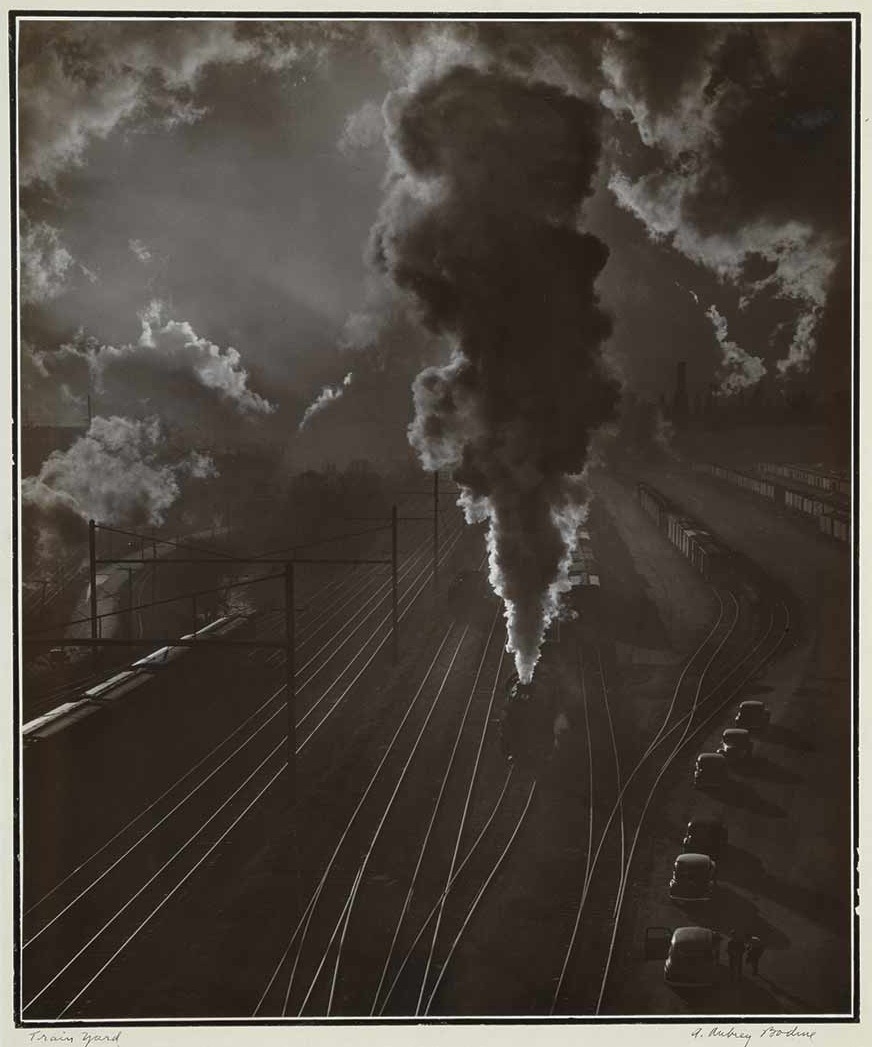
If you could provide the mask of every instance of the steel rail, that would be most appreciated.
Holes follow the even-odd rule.
[[[469,631],[468,624],[462,633],[440,684],[424,718],[386,804],[383,809],[375,831],[363,859],[360,864],[354,888],[348,893],[343,911],[350,917],[357,886],[365,872],[375,846],[385,825],[411,765],[429,725],[432,716],[446,687]],[[298,1012],[301,1017],[309,1001],[325,964],[339,928],[337,924],[320,961]],[[305,942],[305,930],[299,944],[301,948]],[[340,916],[340,923],[344,917]]]
[[[589,785],[588,820],[588,842],[585,861],[585,871],[583,879],[583,888],[590,880],[594,832],[594,787],[592,733],[590,727],[589,708],[582,656],[580,646],[576,643],[575,650],[577,674],[580,681],[586,730],[588,757]],[[553,1015],[565,978],[573,951],[580,923],[581,910],[579,906],[576,916],[551,1004],[549,1013]]]
[[[418,858],[403,905],[400,912],[370,1011],[370,1017],[374,1014],[396,945],[400,930],[408,910],[438,808],[447,777],[447,770],[442,787],[420,850]],[[456,838],[451,870],[448,877],[449,883],[465,825],[472,794],[477,778],[483,748],[497,687],[502,670],[504,652],[501,651],[496,673],[481,731],[475,759],[465,796],[463,809]],[[490,645],[499,615],[499,606],[486,642],[485,652]],[[467,712],[476,687],[483,663],[483,658],[467,705]],[[451,756],[452,762],[457,746],[457,740]],[[447,888],[443,892],[443,897],[447,895]],[[461,728],[466,718],[466,713]]]
[[[304,922],[316,902],[324,882],[329,874],[343,844],[391,752],[401,731],[419,698],[447,642],[455,624],[452,620],[409,705],[362,794],[338,841],[322,875],[319,883],[297,924],[279,961],[252,1015],[257,1015],[276,979]]]
[[[592,859],[588,858],[585,878],[582,885],[582,891],[559,979],[552,998],[550,1014],[555,1012],[578,936],[582,916],[598,861],[617,811],[622,803],[625,793],[658,743],[650,746],[639,759],[630,774],[626,777],[601,833],[598,845]],[[690,666],[711,641],[722,621],[722,613],[715,626],[697,647],[687,660],[676,684],[666,718],[656,737],[662,741],[662,732],[673,712],[681,685]],[[731,635],[738,619],[738,613],[736,619],[715,653],[719,650]]]
[[[620,797],[622,787],[620,762],[605,676],[599,644],[596,648],[598,661],[602,693],[608,722],[609,732],[615,764],[617,792]],[[619,817],[621,844],[621,868],[624,862],[626,847],[626,838],[623,800],[619,800]]]
[[[535,792],[537,783],[535,778],[531,785],[528,797],[520,817],[510,837],[488,876],[478,891],[477,895],[451,945],[427,1002],[424,1014],[429,1015],[435,997],[459,942],[486,891],[512,846],[524,822]]]
[[[331,715],[333,711],[346,695],[357,680],[369,666],[380,651],[391,637],[391,633],[387,632],[383,638],[371,655],[369,659],[346,688],[334,702],[307,738],[302,744],[305,745],[308,740],[317,730],[324,721]],[[300,957],[302,949],[302,944],[308,929],[311,918],[311,913],[303,933],[303,938],[298,946],[288,988],[286,994],[282,1013],[284,1014],[287,1008],[287,1004],[291,986]],[[446,559],[453,550],[453,546],[450,547],[446,546],[444,554],[439,560]],[[425,581],[419,589],[415,599],[421,593],[428,583]],[[322,882],[319,886],[317,893],[319,897],[325,883]],[[428,571],[427,566],[419,573],[418,577]],[[400,619],[402,620],[409,608],[401,614]],[[454,542],[455,546],[460,536],[458,535]],[[314,902],[317,903],[317,897]]]
[[[485,729],[480,739],[478,752],[472,778],[465,799],[464,806],[445,883],[450,883],[457,860],[470,802],[487,724],[502,667],[502,657],[500,657],[492,689],[488,715],[484,725]],[[417,1017],[419,1013],[437,943],[448,892],[446,887],[440,903],[423,975],[415,1013]],[[501,606],[498,604],[487,642],[470,695],[470,702],[478,683],[484,663],[484,659],[500,614]]]
[[[514,765],[510,765],[501,790],[489,816],[478,833],[469,850],[457,867],[452,877],[439,897],[433,905],[421,925],[411,945],[405,955],[390,985],[379,1010],[379,1015],[382,1015],[415,949],[430,921],[436,914],[440,906],[472,857],[494,820],[501,807],[505,795],[514,773]]]
[[[490,647],[499,615],[498,608],[489,631],[463,713],[456,732],[454,741],[420,850],[410,886],[401,915],[400,923],[410,901],[411,896],[435,822],[439,812],[472,705],[473,698],[477,692],[480,678]],[[384,817],[371,843],[361,867],[364,871],[385,820]],[[360,880],[352,891],[346,919],[346,928],[358,893]],[[334,969],[333,984],[335,987],[342,954],[341,943],[337,953]],[[502,663],[502,655],[499,660],[495,682],[496,687]],[[331,1013],[333,993],[331,988],[331,995],[328,1003],[327,1014]],[[484,721],[486,730],[487,716]]]

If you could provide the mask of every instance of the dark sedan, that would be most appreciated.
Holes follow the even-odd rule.
[[[755,700],[747,700],[740,703],[734,722],[736,727],[746,729],[750,731],[762,731],[768,726],[770,718],[769,710],[763,702]]]
[[[717,961],[714,935],[710,929],[699,927],[681,927],[676,929],[672,935],[667,958],[664,965],[664,980],[672,986],[692,988],[712,986],[717,980]]]
[[[752,754],[752,745],[750,733],[747,729],[737,728],[730,728],[723,732],[722,741],[718,751],[731,762],[741,762],[749,759]]]
[[[673,900],[687,902],[702,902],[711,900],[716,878],[716,865],[709,856],[697,853],[683,853],[676,858],[672,877],[669,886],[669,895]]]
[[[694,770],[694,787],[701,788],[717,788],[725,785],[729,779],[729,769],[725,756],[720,753],[702,753],[697,757]]]
[[[700,816],[692,819],[688,823],[682,843],[684,852],[702,854],[706,855],[716,861],[720,859],[721,854],[727,843],[727,830],[720,818],[713,816]]]

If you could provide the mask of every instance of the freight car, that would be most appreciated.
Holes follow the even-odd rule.
[[[22,725],[21,732],[25,746],[47,738],[106,707],[154,678],[154,673],[188,653],[192,648],[185,645],[163,647],[132,663],[130,667],[83,691],[79,699],[64,703]],[[234,630],[245,622],[242,615],[223,616],[193,633],[182,635],[181,640],[191,640],[197,637],[219,636]]]
[[[678,510],[659,492],[645,483],[638,483],[637,494],[641,506],[667,538],[706,580],[716,583],[722,581],[730,568],[730,557],[727,549],[705,528]]]
[[[820,531],[840,540],[848,540],[842,537],[846,532],[842,522],[848,515],[848,498],[835,486],[826,492],[819,487],[820,493],[804,491],[760,477],[710,463],[694,463],[694,469],[701,471],[766,498],[774,504],[818,519],[824,514],[833,517],[833,522],[820,523]],[[803,470],[791,467],[794,471],[791,475],[795,482],[800,482],[799,477]]]
[[[819,526],[821,532],[837,540],[841,541],[848,542],[850,538],[850,518],[846,513],[832,512],[823,512],[818,516]]]
[[[694,464],[694,470],[705,472],[727,482],[773,501],[779,501],[777,486],[771,481],[712,463],[705,463],[699,462]]]
[[[757,467],[762,472],[788,480],[792,480],[823,491],[844,495],[851,495],[851,485],[850,480],[845,474],[819,467],[778,463],[762,463]]]

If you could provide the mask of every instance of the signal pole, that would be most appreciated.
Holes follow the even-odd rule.
[[[433,493],[434,497],[433,520],[433,580],[434,590],[438,587],[438,562],[439,540],[439,474],[438,470],[434,472],[434,486]]]
[[[295,660],[295,590],[294,561],[287,561],[284,570],[285,626],[286,709],[287,715],[287,758],[290,848],[293,884],[293,906],[295,914],[300,911],[301,884],[298,839],[297,811],[296,717]]]
[[[90,593],[91,639],[97,639],[97,605],[96,582],[96,524],[92,518],[89,522],[89,561]]]
[[[294,561],[288,561],[285,566],[284,578],[285,620],[286,709],[287,717],[287,758],[292,816],[296,800],[296,731],[295,708],[296,701],[295,686],[295,593]]]
[[[398,660],[398,531],[397,506],[393,504],[391,517],[392,525],[392,642],[393,661],[395,665]]]

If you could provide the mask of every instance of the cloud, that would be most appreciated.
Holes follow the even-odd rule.
[[[619,204],[642,221],[652,239],[667,241],[688,258],[706,267],[721,280],[730,282],[742,290],[741,306],[746,309],[753,299],[767,289],[780,298],[793,300],[798,306],[794,338],[787,358],[777,363],[779,373],[807,370],[816,347],[814,333],[826,304],[830,284],[838,262],[838,243],[834,238],[802,221],[788,221],[778,224],[765,219],[710,234],[704,233],[685,217],[685,200],[694,193],[694,180],[648,175],[634,183],[618,172],[611,177],[609,185]],[[771,272],[760,280],[748,280],[744,275],[747,266],[755,259],[768,263]]]
[[[148,263],[152,258],[152,254],[145,244],[140,239],[130,239],[128,242],[128,247],[138,260],[144,264]]]
[[[205,72],[213,66],[252,63],[276,73],[306,59],[320,59],[328,41],[342,33],[319,28],[317,24],[237,23],[229,20],[151,21],[23,21],[20,26],[18,85],[19,107],[19,178],[23,186],[38,182],[52,184],[65,169],[81,164],[91,142],[107,137],[121,127],[156,124],[169,128],[198,121],[208,111],[193,98]]]
[[[369,100],[348,116],[338,143],[338,148],[343,155],[351,156],[358,152],[369,149],[383,142],[385,125],[380,105]]]
[[[663,241],[739,289],[745,309],[764,291],[795,304],[794,337],[788,357],[777,363],[779,373],[808,370],[815,347],[814,333],[825,307],[834,271],[845,248],[846,208],[839,203],[838,185],[848,186],[844,169],[849,155],[845,136],[850,99],[844,67],[847,41],[841,28],[785,26],[750,32],[744,27],[702,28],[665,32],[665,27],[620,27],[605,50],[601,67],[609,85],[601,99],[618,117],[627,113],[646,152],[633,158],[641,173],[629,174],[616,154],[608,185],[619,205],[642,221],[651,239]],[[769,272],[763,279],[751,279],[747,273],[762,261]],[[807,68],[817,68],[815,82],[808,82]]]
[[[102,343],[83,335],[53,351],[33,350],[29,353],[36,371],[46,376],[81,386],[87,382],[117,409],[133,414],[137,398],[158,402],[163,410],[170,410],[174,399],[179,399],[180,414],[184,417],[187,395],[198,390],[201,398],[217,399],[244,415],[268,415],[276,409],[274,405],[248,387],[249,374],[242,364],[240,351],[231,346],[223,348],[198,335],[187,321],[163,320],[161,303],[154,302],[140,315],[141,333],[137,343],[117,346]]]
[[[213,461],[207,456],[194,451],[178,461],[167,461],[161,427],[157,418],[138,420],[115,416],[107,417],[94,417],[86,435],[76,440],[67,451],[53,451],[42,465],[38,474],[22,480],[21,491],[26,535],[34,545],[32,552],[38,562],[46,564],[68,555],[83,539],[85,522],[91,518],[120,526],[159,526],[181,493],[181,484],[186,478],[203,479],[217,475]]]
[[[27,304],[38,304],[57,297],[67,289],[69,275],[74,266],[74,258],[61,241],[59,230],[44,222],[31,222],[22,214],[22,226],[19,244],[19,258],[22,301]]]

